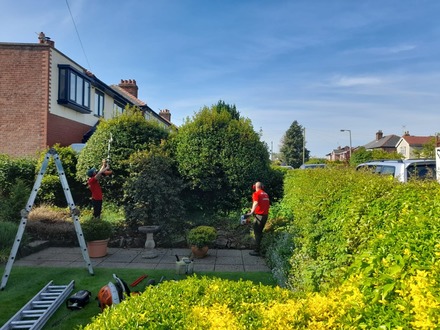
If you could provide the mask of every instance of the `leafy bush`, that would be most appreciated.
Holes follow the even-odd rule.
[[[89,242],[97,240],[104,240],[110,238],[113,232],[113,228],[111,223],[102,219],[89,218],[81,221],[81,226],[85,240]]]
[[[210,108],[204,107],[183,125],[179,129],[172,141],[173,150],[178,166],[179,173],[188,185],[185,195],[190,196],[187,207],[191,210],[199,211],[209,215],[219,212],[227,213],[241,207],[244,195],[248,198],[250,189],[254,182],[260,181],[264,182],[270,172],[269,155],[265,144],[260,140],[259,136],[254,130],[249,119],[239,118],[236,110],[232,106],[229,112],[224,103]]]
[[[9,221],[18,223],[21,218],[20,211],[26,207],[26,202],[29,197],[34,181],[35,161],[30,159],[22,158],[15,159],[6,155],[0,155],[0,221]]]
[[[42,205],[33,208],[29,214],[26,230],[33,239],[50,241],[52,245],[59,246],[70,246],[74,245],[78,242],[73,222],[68,209],[66,208],[57,208],[52,206]]]
[[[36,161],[31,159],[25,158],[13,158],[7,155],[0,154],[0,197],[8,197],[11,190],[15,185],[17,180],[21,180],[29,190],[33,185],[35,178],[35,171]]]
[[[14,223],[10,222],[0,222],[0,263],[6,262],[8,260],[9,254],[13,246],[18,229],[18,225]]]
[[[49,204],[60,207],[66,206],[67,202],[55,162],[53,157],[49,154],[49,161],[38,192],[36,200],[36,204]],[[53,148],[56,152],[59,158],[74,202],[79,205],[87,204],[89,193],[84,184],[76,179],[76,175],[77,153],[70,147],[61,147],[56,144]],[[36,171],[40,171],[43,163],[47,157],[49,149],[41,153],[37,164]]]
[[[160,233],[162,236],[172,232],[181,232],[185,228],[184,217],[185,212],[182,199],[183,182],[179,176],[174,163],[171,158],[161,151],[155,149],[151,152],[140,152],[133,155],[130,159],[131,164],[130,169],[130,176],[124,186],[124,206],[127,222],[130,226],[135,227],[142,225],[161,225]]]
[[[390,178],[338,168],[323,171],[295,171],[286,177],[285,187],[284,208],[291,208],[294,212],[294,219],[284,229],[293,236],[294,249],[292,254],[284,257],[289,266],[284,269],[290,273],[286,285],[299,296],[304,296],[316,291],[325,293],[345,285],[348,279],[362,294],[363,308],[356,307],[361,328],[423,328],[424,324],[430,327],[439,323],[440,307],[438,300],[440,293],[440,264],[437,259],[440,254],[440,238],[438,220],[440,213],[440,188],[437,182],[411,182],[402,184]]]
[[[279,288],[253,284],[249,281],[233,281],[194,276],[185,280],[164,282],[157,286],[148,286],[141,295],[136,295],[111,308],[107,308],[88,325],[83,329],[137,329],[141,328],[152,329],[267,329],[271,330],[286,329],[353,329],[361,322],[356,314],[358,308],[364,308],[360,291],[349,283],[331,292],[327,296],[316,294],[311,295],[304,299],[294,299],[292,294],[287,290]]]
[[[0,221],[7,221],[17,223],[19,223],[21,219],[21,210],[25,209],[27,200],[28,200],[31,190],[23,180],[17,179],[12,187],[11,187],[8,195],[0,199]]]
[[[210,246],[217,236],[217,232],[215,228],[210,226],[199,226],[190,230],[187,237],[187,240],[190,245],[194,245],[198,247],[198,248],[202,248],[206,246]]]
[[[165,282],[156,287],[148,287],[142,295],[132,297],[114,308],[105,310],[87,329],[132,329],[141,327],[183,329],[208,329],[213,327],[240,329],[434,329],[440,324],[440,234],[438,220],[440,213],[440,187],[437,182],[411,182],[402,184],[389,178],[338,168],[321,171],[294,171],[286,177],[285,187],[286,193],[281,205],[274,208],[274,215],[288,214],[288,220],[275,219],[266,238],[270,242],[268,254],[278,258],[280,278],[287,275],[286,285],[290,290],[251,285],[245,282],[232,282],[194,277],[178,282]],[[288,208],[293,209],[294,217],[289,213]]]
[[[169,132],[154,121],[145,119],[139,109],[133,108],[126,108],[123,114],[108,120],[101,120],[95,132],[88,141],[86,145],[79,155],[77,166],[77,179],[82,182],[86,182],[86,171],[92,167],[99,168],[103,160],[110,156],[110,164],[113,171],[114,175],[105,178],[100,182],[106,199],[120,205],[123,194],[123,185],[125,181],[129,176],[129,161],[130,155],[138,151],[148,151],[151,146],[160,144],[163,140],[167,139]],[[110,144],[110,154],[107,152]]]

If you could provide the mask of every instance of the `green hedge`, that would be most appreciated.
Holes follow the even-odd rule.
[[[140,295],[130,297],[114,308],[108,308],[83,329],[239,329],[328,329],[329,325],[341,328],[346,324],[357,324],[355,307],[359,302],[361,295],[357,289],[347,285],[333,292],[331,296],[326,297],[315,294],[303,299],[294,299],[292,294],[289,290],[261,285],[257,285],[249,281],[234,281],[193,276],[185,280],[164,282],[157,286],[150,286]]]
[[[85,329],[215,329],[436,329],[440,323],[440,240],[439,227],[440,203],[439,184],[435,182],[419,182],[399,183],[389,178],[342,168],[336,168],[319,171],[290,171],[285,180],[285,196],[281,204],[273,208],[271,223],[273,243],[266,249],[279,274],[286,278],[286,289],[258,286],[250,283],[193,277],[179,282],[166,282],[154,287],[148,287],[144,293],[129,299],[114,308],[108,309]]]
[[[440,312],[440,265],[439,261],[440,251],[440,185],[436,182],[420,182],[414,181],[404,184],[395,181],[391,178],[344,169],[330,169],[325,171],[294,171],[286,179],[283,207],[293,209],[294,219],[284,229],[293,236],[294,253],[289,257],[289,277],[287,286],[300,296],[315,292],[326,292],[354,279],[357,286],[362,293],[365,306],[358,310],[364,328],[386,327],[418,328],[421,324],[438,324]]]
[[[36,161],[25,158],[14,158],[0,153],[0,221],[19,222],[21,218],[20,211],[24,208],[34,182],[35,177],[34,173],[35,169]]]

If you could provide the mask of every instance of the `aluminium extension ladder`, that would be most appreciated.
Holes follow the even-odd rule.
[[[46,154],[30,195],[25,208],[21,212],[22,217],[7,264],[6,265],[0,286],[0,290],[4,289],[8,280],[9,276],[19,248],[26,225],[28,216],[32,208],[43,178],[48,166],[50,158],[53,158],[55,163],[59,178],[61,182],[66,200],[70,209],[71,215],[82,254],[90,274],[94,274],[92,266],[79,220],[80,211],[76,208],[66,177],[61,161],[57,152],[53,147]]]
[[[38,293],[20,310],[8,321],[0,328],[0,330],[19,329],[30,329],[34,330],[41,329],[45,324],[70,294],[72,292],[74,285],[73,279],[68,285],[52,285],[53,281],[51,281]]]

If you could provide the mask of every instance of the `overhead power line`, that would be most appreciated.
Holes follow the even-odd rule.
[[[69,5],[68,0],[66,0],[66,4],[68,8],[73,24],[77,35],[82,49],[84,55],[87,63],[88,65],[88,69],[92,71],[92,69],[87,57],[86,53],[81,40],[80,35],[77,28],[75,21],[73,16]]]

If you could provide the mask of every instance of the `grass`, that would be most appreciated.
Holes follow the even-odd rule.
[[[92,318],[100,313],[96,296],[100,289],[109,282],[114,282],[113,275],[114,273],[129,285],[142,275],[146,274],[148,277],[131,290],[136,291],[143,291],[149,279],[154,279],[157,283],[162,277],[166,280],[178,280],[186,278],[186,275],[176,275],[175,271],[171,270],[120,269],[115,270],[102,268],[94,269],[95,275],[91,276],[85,268],[31,267],[18,266],[12,268],[6,287],[0,293],[0,325],[5,323],[46,285],[52,280],[54,285],[66,285],[74,279],[75,287],[72,293],[82,290],[89,290],[92,294],[91,300],[82,310],[69,310],[63,304],[46,324],[42,330],[55,329],[74,329],[78,326],[88,324]],[[197,276],[204,276],[215,277],[232,280],[248,280],[266,285],[275,286],[276,284],[270,272],[198,272]],[[1,266],[0,271],[2,275],[5,267]]]

